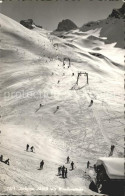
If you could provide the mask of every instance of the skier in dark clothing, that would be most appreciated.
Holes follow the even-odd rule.
[[[10,165],[9,160],[8,158],[4,163],[8,165]]]
[[[33,146],[29,149],[31,149],[31,152],[33,152],[34,148]]]
[[[111,150],[109,154],[109,156],[112,156],[114,151],[115,146],[113,145],[111,145]]]
[[[62,178],[64,178],[65,167],[63,165],[62,170]]]
[[[57,106],[57,107],[54,113],[55,113],[59,110],[59,106]]]
[[[27,144],[26,149],[27,152],[29,148],[29,144]]]
[[[70,159],[68,155],[67,160],[67,162],[68,164]]]
[[[72,160],[71,165],[72,170],[74,170],[74,162]]]
[[[0,156],[0,161],[3,162],[3,155]]]
[[[67,175],[68,171],[67,173],[67,168],[65,168],[64,175],[65,178],[67,178]]]
[[[62,167],[60,167],[62,166],[58,167],[58,175],[61,175]]]
[[[43,169],[44,162],[43,159],[40,163],[40,169]]]
[[[91,107],[93,105],[93,101],[92,99],[88,107]]]
[[[89,168],[90,164],[89,160],[87,163],[87,168]]]

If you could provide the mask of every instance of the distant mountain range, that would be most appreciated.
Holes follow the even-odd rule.
[[[75,29],[80,29],[80,30],[84,32],[90,30],[94,29],[99,28],[101,29],[100,34],[100,36],[105,37],[107,37],[107,44],[116,42],[116,46],[122,48],[124,48],[124,28],[125,10],[125,2],[120,9],[113,9],[112,13],[105,19],[103,20],[89,22],[85,24],[81,27],[79,28],[75,23],[68,19],[64,20],[63,21],[59,23],[57,29],[52,33],[55,35],[60,36],[58,37],[63,37],[63,32],[69,31]]]

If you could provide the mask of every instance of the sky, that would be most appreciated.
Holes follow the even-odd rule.
[[[88,22],[93,21],[99,20],[107,18],[114,8],[120,8],[123,4],[123,0],[67,0],[16,0],[3,0],[3,1],[0,5],[0,12],[5,15],[19,22],[24,19],[32,18],[37,25],[41,25],[44,29],[51,30],[55,30],[57,27],[58,23],[64,19],[69,19],[71,20],[79,27]]]

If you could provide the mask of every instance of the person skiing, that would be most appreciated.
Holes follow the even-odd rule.
[[[26,146],[26,150],[27,152],[29,148],[29,144],[27,144]]]
[[[87,168],[89,168],[90,164],[89,160],[87,163]]]
[[[70,159],[68,155],[67,160],[67,164],[68,164]]]
[[[55,113],[59,110],[59,106],[57,106],[57,107],[54,113]]]
[[[71,165],[72,170],[74,170],[74,162],[72,160]]]
[[[87,107],[91,107],[93,104],[93,100],[91,100],[89,106]]]
[[[29,149],[31,149],[31,152],[33,152],[34,148],[33,146]]]
[[[67,178],[67,175],[68,171],[67,173],[67,168],[65,168],[64,175],[65,178]]]
[[[0,156],[0,161],[3,162],[3,155]]]
[[[65,166],[63,166],[62,169],[62,178],[64,178]]]
[[[109,156],[112,156],[114,151],[115,146],[113,145],[111,145],[111,150],[109,154]]]
[[[40,169],[43,169],[44,162],[43,159],[40,163]]]
[[[10,165],[9,160],[8,158],[4,163],[8,165]]]
[[[62,167],[60,167],[62,166],[58,167],[58,175],[61,175]]]

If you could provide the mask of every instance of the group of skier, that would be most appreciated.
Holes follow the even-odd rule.
[[[62,175],[62,178],[67,178],[67,174],[68,172],[67,168],[63,165],[63,166],[58,167],[58,174],[59,176]]]
[[[62,176],[62,178],[67,178],[68,169],[63,165],[64,166],[59,166],[58,169],[58,176]],[[72,161],[70,165],[71,165],[71,170],[74,170],[74,162]],[[69,156],[66,158],[67,162],[65,163],[69,164],[70,163],[70,159]]]
[[[31,152],[34,152],[35,149],[34,146],[31,146],[30,149]],[[30,150],[29,149],[29,144],[27,144],[26,147],[26,151]]]

